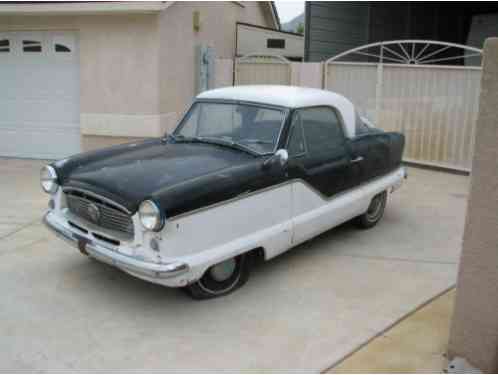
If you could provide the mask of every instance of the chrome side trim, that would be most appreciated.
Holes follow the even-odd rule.
[[[71,191],[75,191],[83,193],[103,201],[118,208],[131,215],[133,213],[130,211],[125,207],[108,198],[104,197],[93,192],[85,189],[70,187],[66,187],[62,189],[64,193]]]
[[[100,261],[114,266],[121,269],[147,277],[161,279],[174,277],[191,270],[187,263],[180,262],[164,263],[153,263],[137,259],[117,252],[117,251],[104,247],[99,244],[88,244],[85,248],[89,255]],[[77,241],[72,236],[71,231],[49,220],[48,218],[52,211],[48,211],[43,217],[43,221],[47,228],[53,232],[57,237],[68,243],[73,247],[77,247]]]
[[[405,176],[406,170],[404,167],[400,167],[395,170],[384,175],[376,177],[353,188],[342,191],[331,196],[326,196],[303,179],[299,178],[294,178],[278,184],[270,186],[254,191],[245,192],[233,198],[219,202],[183,213],[174,216],[168,217],[168,220],[183,218],[200,212],[237,201],[248,197],[266,192],[275,189],[294,183],[299,182],[303,184],[315,193],[320,196],[323,201],[327,202],[337,198],[345,194],[349,193],[388,176],[393,174],[400,173],[400,170]]]

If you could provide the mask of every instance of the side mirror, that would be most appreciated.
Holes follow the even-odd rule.
[[[287,150],[283,149],[280,149],[275,152],[276,153],[266,160],[264,162],[262,166],[264,170],[267,170],[272,168],[273,166],[278,165],[281,169],[285,168],[288,162],[288,158],[289,158]]]

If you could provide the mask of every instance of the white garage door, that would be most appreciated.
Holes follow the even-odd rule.
[[[31,32],[0,32],[0,156],[39,158],[61,158],[80,151],[79,109],[79,75],[77,41],[75,33],[67,32],[29,31]]]

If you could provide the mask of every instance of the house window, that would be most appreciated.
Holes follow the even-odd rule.
[[[55,44],[55,52],[71,52],[70,48],[64,45],[60,44]]]
[[[10,50],[10,41],[7,39],[1,39],[0,42],[0,52],[9,52]]]
[[[267,48],[285,49],[285,39],[267,39]]]
[[[40,52],[42,51],[41,42],[37,41],[29,40],[23,40],[23,51],[26,52]]]

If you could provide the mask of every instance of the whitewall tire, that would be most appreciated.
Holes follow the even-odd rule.
[[[387,201],[387,193],[388,192],[384,191],[373,197],[367,210],[365,213],[357,217],[354,222],[359,227],[363,229],[367,229],[374,226],[382,219]]]
[[[195,299],[206,299],[213,298],[228,294],[245,284],[249,278],[252,258],[250,254],[243,254],[236,257],[228,259],[210,267],[198,281],[189,285],[185,288],[188,294]]]

